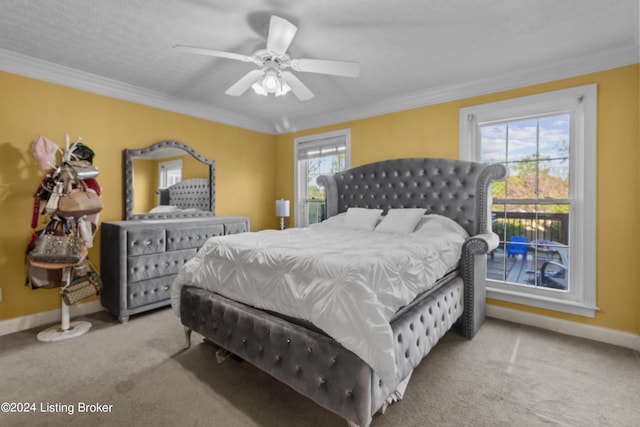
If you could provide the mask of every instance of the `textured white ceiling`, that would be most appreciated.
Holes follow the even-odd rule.
[[[0,70],[23,74],[269,133],[295,130],[439,102],[459,96],[468,96],[639,62],[639,0],[387,0],[310,1],[260,0],[1,0],[0,5]],[[256,65],[224,59],[188,54],[170,49],[175,44],[193,45],[249,55],[264,43],[271,14],[286,18],[299,27],[289,51],[292,57],[358,61],[362,72],[356,79],[297,72],[297,76],[316,94],[312,100],[301,102],[291,94],[279,98],[259,96],[248,90],[242,97],[229,97],[223,92]]]

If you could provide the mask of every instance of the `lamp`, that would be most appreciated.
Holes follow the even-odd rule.
[[[281,200],[276,200],[276,216],[280,218],[280,230],[283,230],[285,228],[284,223],[284,218],[290,216],[290,204],[289,200],[279,199]]]

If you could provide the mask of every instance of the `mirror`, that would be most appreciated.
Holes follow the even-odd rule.
[[[126,220],[204,217],[215,215],[215,161],[201,155],[187,145],[178,141],[166,140],[141,149],[125,149],[123,153],[124,173],[124,216]],[[180,160],[182,164],[182,180],[164,191],[159,189],[159,172],[161,162]]]

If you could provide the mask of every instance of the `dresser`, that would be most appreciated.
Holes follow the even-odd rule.
[[[101,223],[100,260],[100,269],[103,286],[101,297],[101,305],[123,322],[127,321],[130,315],[143,312],[160,307],[170,305],[170,291],[171,285],[181,267],[196,255],[198,249],[211,237],[245,232],[250,230],[249,217],[221,217],[194,218],[159,220],[138,220],[107,222]]]

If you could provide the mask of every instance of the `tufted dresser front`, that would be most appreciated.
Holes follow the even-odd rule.
[[[161,220],[141,220],[106,222],[101,223],[101,275],[103,283],[101,298],[102,306],[117,317],[124,323],[131,315],[170,304],[170,287],[177,274],[180,267],[196,255],[198,249],[211,237],[250,231],[249,219],[245,217],[210,217],[205,219],[201,218]]]

